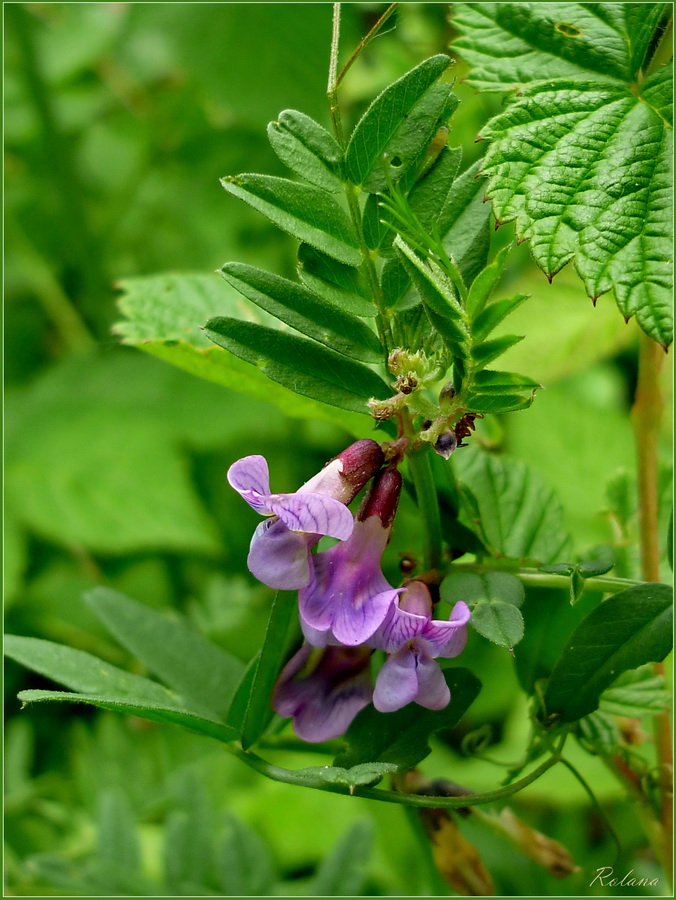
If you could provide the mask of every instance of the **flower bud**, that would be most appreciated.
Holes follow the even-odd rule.
[[[455,434],[452,429],[448,429],[447,431],[440,435],[434,444],[433,447],[436,452],[445,459],[449,459],[451,455],[458,445]]]
[[[372,516],[378,516],[385,528],[389,528],[393,521],[398,505],[402,484],[402,477],[396,469],[384,469],[377,475],[357,515],[358,521],[363,521]]]
[[[379,443],[370,439],[363,439],[352,444],[326,464],[324,468],[300,488],[298,493],[318,493],[333,497],[346,505],[349,504],[384,462],[384,455]]]

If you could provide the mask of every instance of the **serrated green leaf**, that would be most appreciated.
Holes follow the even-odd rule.
[[[487,306],[472,323],[471,328],[473,337],[477,340],[482,340],[508,315],[520,305],[525,300],[530,296],[526,294],[519,294],[512,297],[496,301]]]
[[[477,177],[483,161],[478,160],[454,181],[446,200],[438,216],[436,226],[445,248],[458,266],[466,284],[470,285],[478,273],[482,271],[486,265],[490,244],[490,204],[485,202],[485,182]]]
[[[386,162],[389,177],[393,182],[397,177],[391,162],[399,155],[401,161],[400,170],[414,160],[420,151],[417,130],[407,126],[407,119],[416,105],[450,64],[451,59],[442,53],[422,62],[388,87],[374,100],[355,127],[349,142],[345,158],[347,176],[356,185],[368,185],[367,191],[382,191],[386,186],[385,176],[378,168]],[[430,135],[428,131],[424,134],[423,147],[428,143]],[[435,115],[434,130],[440,110]]]
[[[302,285],[255,267],[235,262],[225,263],[220,272],[229,283],[249,300],[298,331],[318,341],[347,356],[367,362],[379,362],[383,355],[378,338],[373,331],[360,320],[323,299]]]
[[[494,370],[483,369],[474,376],[473,385],[477,390],[483,393],[505,393],[516,390],[535,389],[541,386],[538,382],[528,377],[513,373]]]
[[[209,341],[200,325],[212,316],[225,313],[240,318],[255,317],[261,322],[266,314],[253,309],[229,285],[215,276],[170,274],[124,280],[120,285],[125,292],[118,304],[126,319],[115,326],[115,331],[124,336],[124,342],[138,347],[146,352],[199,377],[243,394],[273,403],[290,416],[305,419],[329,421],[340,425],[356,436],[361,436],[364,421],[356,414],[312,400],[268,379],[264,373]],[[322,257],[337,267],[355,273],[355,269]],[[362,301],[367,308],[374,309],[367,302]],[[156,509],[156,504],[148,504],[149,508]]]
[[[368,413],[365,401],[371,397],[385,399],[390,393],[388,386],[375,372],[363,365],[308,340],[261,326],[224,317],[218,317],[208,321],[205,331],[208,337],[246,362],[256,366],[269,378],[300,394],[355,412]]]
[[[640,95],[647,104],[671,126],[673,125],[673,62],[647,77],[641,86]]]
[[[516,101],[484,129],[483,136],[492,141],[482,172],[489,177],[487,193],[492,199],[495,215],[500,222],[515,220],[518,240],[530,239],[531,250],[538,265],[551,277],[572,259],[592,299],[614,288],[619,308],[626,318],[635,314],[644,332],[666,346],[672,339],[670,202],[672,133],[662,116],[621,85],[559,81],[537,84],[523,90]]]
[[[209,713],[217,719],[225,716],[237,684],[244,670],[244,664],[200,635],[186,620],[174,612],[172,618],[108,588],[97,587],[85,597],[89,605],[114,636],[153,672],[184,698],[191,709],[201,713]]]
[[[296,620],[294,616],[297,608],[295,595],[290,592],[278,591],[274,598],[262,647],[251,674],[251,685],[248,696],[242,695],[238,703],[244,708],[241,715],[242,727],[242,746],[245,750],[257,742],[272,718],[272,710],[270,700],[275,682],[289,653],[290,640],[295,638],[297,630]],[[233,716],[241,717],[238,710],[231,708],[228,717],[229,724],[234,724]]]
[[[473,611],[470,623],[479,634],[497,645],[511,649],[523,638],[524,632],[523,618],[518,608],[510,604],[499,601],[493,602],[479,602]]]
[[[367,318],[376,316],[377,310],[369,296],[369,292],[364,283],[359,270],[339,262],[303,242],[298,249],[299,275],[304,283],[317,294],[351,314]]]
[[[506,335],[501,337],[476,344],[472,349],[472,356],[477,366],[485,366],[490,362],[495,359],[517,343],[523,340],[523,336],[513,335]]]
[[[19,693],[18,698],[24,703],[39,702],[51,700],[86,703],[97,707],[127,714],[163,724],[176,724],[203,735],[209,736],[228,744],[239,737],[236,731],[216,721],[177,708],[145,705],[128,697],[117,698],[110,696],[102,696],[80,693],[38,690],[27,690]]]
[[[272,147],[282,161],[311,184],[330,192],[340,192],[343,186],[339,176],[339,170],[342,159],[342,154],[339,146],[333,137],[318,123],[303,113],[295,110],[284,110],[279,115],[277,120],[269,123],[267,130],[269,140]]]
[[[11,659],[73,690],[88,694],[124,696],[149,703],[158,703],[163,706],[181,706],[180,699],[163,686],[146,678],[126,672],[86,652],[41,639],[7,634],[4,639],[4,651]]]
[[[329,194],[319,188],[272,176],[247,173],[222,179],[221,184],[228,192],[241,199],[268,218],[281,229],[341,262],[357,267],[361,262],[356,235],[348,216]]]
[[[318,897],[328,896],[343,897],[362,896],[366,880],[366,866],[373,849],[374,827],[372,820],[364,819],[353,823],[327,855],[322,859],[311,887],[311,894]]]
[[[427,710],[415,704],[410,704],[397,712],[385,714],[378,713],[372,705],[361,711],[353,722],[345,737],[349,748],[338,755],[334,761],[335,765],[349,768],[358,764],[376,761],[393,763],[402,770],[412,768],[430,752],[429,737],[438,730],[454,727],[478,694],[481,685],[473,674],[463,668],[445,668],[444,677],[451,691],[451,702],[444,710],[434,711]]]
[[[597,709],[601,694],[621,673],[649,662],[659,662],[665,658],[672,646],[673,601],[671,588],[661,584],[643,584],[628,589],[612,596],[595,609],[574,631],[553,670],[546,689],[544,699],[547,716],[566,721],[574,721]]]
[[[610,688],[606,689],[601,696],[599,704],[600,709],[610,714],[630,718],[639,718],[647,714],[669,709],[671,705],[671,696],[664,677],[654,675],[651,667],[646,667],[626,672],[617,679]]]
[[[452,605],[459,601],[463,601],[471,607],[480,602],[502,602],[511,604],[518,608],[522,605],[525,597],[525,591],[522,583],[519,579],[507,572],[489,572],[481,573],[455,570],[451,570],[440,586],[440,594],[442,600]]]
[[[479,525],[493,555],[544,562],[562,558],[569,546],[570,540],[563,527],[563,510],[553,491],[546,486],[538,474],[519,461],[468,448],[461,454],[455,454],[452,459],[464,512],[464,520],[476,533]]]
[[[453,48],[470,64],[469,85],[482,90],[513,90],[533,81],[543,81],[557,77],[632,80],[638,66],[662,11],[663,4],[641,4],[642,15],[652,24],[631,47],[625,17],[627,9],[638,4],[596,4],[597,9],[592,9],[592,3],[552,3],[543,4],[515,3],[462,3],[454,5],[453,23],[462,36],[453,43]]]
[[[508,256],[512,248],[508,245],[499,251],[492,263],[482,270],[475,278],[471,286],[465,303],[465,307],[469,316],[474,320],[484,309],[490,296],[501,276]]]

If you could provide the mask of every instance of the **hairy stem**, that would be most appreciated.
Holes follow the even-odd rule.
[[[659,581],[660,546],[658,524],[658,446],[663,403],[659,380],[660,372],[665,356],[662,347],[642,333],[640,339],[638,380],[632,416],[637,452],[637,474],[639,521],[642,574],[645,580],[651,582]],[[654,724],[655,743],[660,776],[660,817],[668,846],[667,857],[673,860],[673,806],[673,772],[671,719],[668,710],[655,715]],[[664,675],[664,664],[654,663],[655,675]]]
[[[423,526],[423,540],[424,566],[426,570],[438,569],[441,565],[442,553],[442,537],[440,513],[436,488],[433,477],[429,456],[432,451],[428,444],[421,449],[416,450],[407,457],[416,493],[417,502]]]

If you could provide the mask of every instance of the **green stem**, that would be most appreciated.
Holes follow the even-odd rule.
[[[336,90],[339,87],[347,72],[357,58],[370,42],[377,34],[396,9],[398,3],[392,3],[362,40],[342,68],[339,74],[335,77],[332,82],[330,77],[329,85],[333,84]]]
[[[517,793],[537,780],[547,771],[561,760],[560,749],[527,776],[512,784],[496,790],[454,797],[427,796],[374,788],[324,782],[321,777],[306,775],[302,770],[295,771],[275,766],[253,753],[244,751],[237,745],[228,745],[229,749],[247,765],[269,778],[278,782],[345,795],[352,795],[375,800],[415,807],[455,809],[498,801]]]
[[[574,765],[562,757],[560,761],[573,775],[588,795],[610,835],[617,849],[617,863],[621,857],[623,849],[618,835],[612,823],[588,783]]]
[[[543,573],[536,570],[521,569],[504,561],[499,560],[494,563],[468,564],[461,563],[459,564],[453,563],[450,568],[451,571],[469,571],[481,573],[500,571],[508,572],[526,584],[536,587],[560,589],[569,590],[570,577],[566,575]],[[585,590],[604,593],[616,593],[638,585],[644,582],[610,576],[600,576],[585,579],[584,584]]]

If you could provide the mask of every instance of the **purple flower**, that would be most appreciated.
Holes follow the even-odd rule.
[[[227,475],[230,484],[252,508],[269,519],[258,526],[253,535],[247,562],[250,570],[259,580],[271,587],[284,590],[297,589],[308,584],[311,577],[311,550],[323,534],[345,541],[353,531],[353,518],[346,506],[383,462],[383,454],[379,445],[373,440],[362,440],[353,444],[326,465],[322,470],[294,493],[274,494],[270,492],[268,466],[264,456],[254,455],[238,460],[229,469]]]
[[[298,737],[309,742],[320,742],[344,734],[357,713],[371,701],[373,690],[369,664],[371,651],[367,648],[329,647],[319,650],[306,643],[291,659],[280,673],[271,700],[272,707],[282,717],[293,717],[293,728]]]
[[[383,622],[401,589],[393,589],[383,576],[380,566],[381,557],[388,541],[401,489],[401,475],[395,470],[383,470],[377,477],[357,516],[351,537],[347,541],[315,555],[311,582],[299,592],[299,610],[306,637],[315,644],[322,646],[335,640],[343,645],[354,646],[364,643]]]
[[[377,676],[373,700],[376,709],[382,712],[393,712],[413,701],[429,709],[442,709],[450,702],[450,693],[439,664],[434,660],[438,657],[452,658],[462,652],[467,640],[467,626],[470,616],[469,607],[462,601],[455,604],[449,621],[432,619],[432,604],[429,591],[422,582],[412,581],[392,608],[387,618],[369,642],[371,646],[386,650],[389,655]]]

